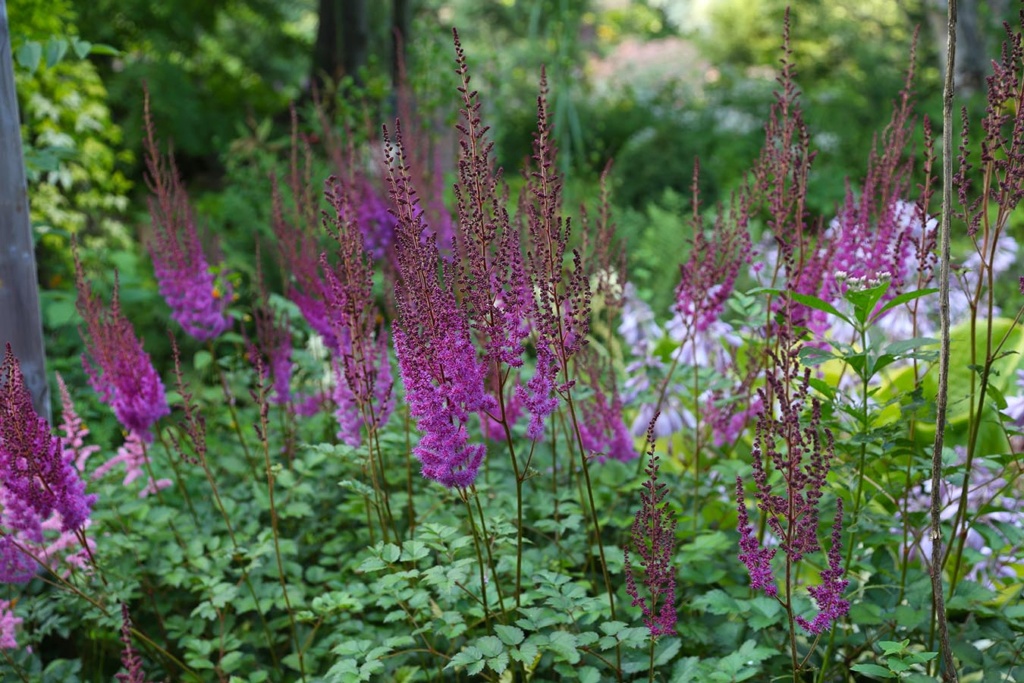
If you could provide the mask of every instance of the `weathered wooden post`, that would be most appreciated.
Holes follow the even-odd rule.
[[[35,409],[40,415],[50,419],[50,395],[45,370],[45,356],[34,250],[32,237],[15,86],[10,34],[5,0],[0,0],[0,348],[9,342],[20,362],[27,386],[32,393]]]

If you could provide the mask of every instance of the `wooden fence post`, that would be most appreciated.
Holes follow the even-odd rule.
[[[9,27],[5,0],[0,0],[0,348],[9,342],[20,362],[27,386],[31,392],[36,411],[50,421],[51,416],[49,387],[45,370],[45,352],[38,289],[37,274],[29,211]]]

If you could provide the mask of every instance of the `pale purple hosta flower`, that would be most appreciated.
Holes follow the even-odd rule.
[[[18,644],[16,638],[16,632],[17,628],[24,620],[14,614],[12,602],[7,600],[0,600],[0,649],[18,649]]]
[[[617,331],[635,356],[643,357],[647,355],[655,344],[663,335],[663,331],[657,323],[653,309],[637,295],[635,286],[631,283],[627,282],[623,288],[621,321]]]
[[[85,494],[85,485],[70,459],[66,459],[60,438],[53,435],[46,420],[38,416],[33,407],[31,394],[25,384],[19,363],[8,343],[0,372],[0,473],[0,483],[8,492],[27,506],[41,519],[46,519],[55,512],[61,514],[63,531],[74,531],[85,525],[97,496]]]
[[[675,580],[675,568],[672,563],[675,541],[676,519],[665,500],[668,490],[667,484],[658,481],[659,459],[655,452],[653,426],[652,422],[647,437],[649,463],[645,469],[647,476],[641,495],[641,508],[637,511],[631,530],[631,545],[635,554],[640,557],[640,566],[644,569],[643,584],[647,588],[648,598],[641,596],[633,571],[629,548],[624,548],[624,558],[627,592],[632,598],[632,606],[641,607],[643,618],[652,638],[664,635],[676,635]]]
[[[80,333],[89,353],[81,358],[90,383],[103,402],[110,406],[121,423],[127,430],[138,432],[147,442],[152,440],[150,429],[155,422],[170,412],[163,384],[137,337],[131,324],[124,316],[120,308],[116,271],[112,304],[108,310],[92,292],[75,249],[76,277],[78,292],[77,309],[87,325]]]
[[[970,476],[971,485],[967,493],[967,508],[973,511],[971,522],[966,528],[965,547],[974,551],[983,558],[966,568],[965,577],[994,588],[996,579],[1015,579],[1020,564],[1021,550],[1018,533],[1006,529],[1024,529],[1024,506],[1012,486],[1008,486],[1002,468],[992,461],[977,456],[973,461]],[[940,518],[947,523],[954,519],[960,504],[961,482],[943,481],[940,491]],[[926,512],[930,508],[931,482],[925,481],[922,487],[907,500],[908,513]],[[927,533],[915,534],[908,556],[926,561],[931,557],[932,541]],[[957,464],[962,470],[967,458],[966,448],[956,445]]]
[[[1017,370],[1016,389],[1015,395],[1005,397],[1007,405],[1003,412],[1015,424],[1018,429],[1024,429],[1024,369]]]
[[[232,286],[219,265],[216,276],[207,261],[185,188],[172,157],[165,159],[159,154],[146,96],[146,149],[147,183],[152,194],[148,202],[154,230],[149,247],[160,292],[170,307],[173,319],[190,335],[201,341],[214,339],[231,327],[233,320],[226,309],[232,298]]]

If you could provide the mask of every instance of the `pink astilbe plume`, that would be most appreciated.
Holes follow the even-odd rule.
[[[9,494],[21,502],[41,520],[50,517],[55,511],[61,515],[61,531],[73,531],[83,528],[97,496],[85,494],[85,485],[71,461],[65,457],[61,439],[53,435],[46,420],[36,414],[18,362],[8,344],[3,362],[0,366],[0,483]]]
[[[0,600],[0,649],[18,649],[18,644],[16,638],[16,629],[23,621],[23,619],[15,615],[13,609],[13,602],[6,600]]]
[[[120,307],[116,271],[112,304],[107,309],[90,288],[75,248],[76,278],[78,293],[77,308],[87,326],[80,333],[88,351],[81,360],[92,387],[103,402],[111,407],[121,424],[130,432],[135,431],[146,441],[152,441],[151,427],[160,418],[169,414],[164,385],[139,341],[131,324],[124,316]]]
[[[152,480],[147,471],[149,460],[144,437],[135,431],[130,431],[124,442],[118,449],[116,454],[105,462],[93,472],[92,478],[97,481],[119,466],[123,466],[124,474],[122,485],[126,487],[141,478],[145,478],[146,484],[140,491],[138,495],[142,498],[172,485],[169,479]]]
[[[485,391],[486,366],[478,359],[472,340],[465,310],[458,303],[452,288],[455,274],[451,265],[440,258],[434,236],[428,232],[402,153],[401,128],[396,126],[394,146],[385,130],[390,185],[397,217],[396,255],[401,279],[396,289],[399,318],[392,334],[410,412],[423,436],[413,452],[422,464],[423,475],[448,487],[467,487],[474,482],[485,453],[483,443],[470,444],[467,426],[471,415],[484,411],[493,411],[497,404]]]
[[[232,298],[232,288],[221,266],[216,276],[211,269],[198,234],[195,218],[183,183],[171,155],[166,159],[160,154],[155,138],[147,94],[145,102],[147,183],[151,193],[149,208],[153,226],[149,247],[160,292],[171,308],[173,318],[191,336],[201,341],[213,340],[232,326],[232,318],[226,309]]]
[[[56,376],[62,403],[62,423],[60,428],[62,432],[61,440],[64,460],[73,464],[79,473],[83,473],[88,460],[91,456],[100,450],[100,446],[93,444],[85,445],[85,438],[91,433],[77,413],[69,391],[59,372]]]
[[[327,291],[321,268],[321,254],[319,226],[319,199],[313,189],[315,185],[312,175],[312,152],[305,141],[300,145],[297,114],[292,110],[292,138],[289,170],[284,183],[291,200],[283,193],[279,179],[271,175],[272,193],[272,227],[277,243],[277,254],[286,284],[286,296],[296,304],[309,326],[324,339],[324,343],[332,350],[338,350],[338,343],[329,321],[325,303]]]
[[[675,541],[676,520],[664,499],[668,493],[668,485],[658,481],[659,467],[659,457],[655,452],[654,422],[658,419],[656,414],[649,426],[647,434],[647,453],[649,461],[645,469],[647,476],[641,495],[641,508],[637,511],[631,531],[631,546],[635,554],[640,557],[640,565],[644,571],[643,584],[647,590],[647,598],[641,596],[630,558],[630,548],[624,548],[624,560],[627,592],[632,598],[632,606],[641,607],[644,621],[653,639],[665,635],[676,635],[675,580],[675,569],[672,563]]]

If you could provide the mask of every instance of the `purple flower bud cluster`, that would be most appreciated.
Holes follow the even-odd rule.
[[[658,481],[659,458],[655,453],[653,426],[653,419],[647,433],[647,453],[649,460],[645,470],[647,477],[641,493],[641,506],[635,516],[631,531],[631,546],[635,554],[640,557],[640,565],[644,571],[643,584],[647,590],[647,598],[641,596],[633,571],[629,548],[624,548],[626,591],[632,598],[632,606],[641,608],[644,621],[653,639],[663,635],[676,635],[675,580],[675,570],[672,561],[675,545],[676,520],[664,500],[668,492],[667,484]]]
[[[842,578],[843,574],[841,551],[842,545],[842,532],[843,510],[842,499],[837,499],[837,509],[831,535],[831,544],[828,554],[828,568],[820,572],[821,581],[819,585],[809,587],[808,591],[817,604],[818,612],[811,622],[800,616],[796,616],[796,622],[811,634],[820,634],[829,629],[831,624],[845,616],[849,611],[850,603],[841,597],[849,582]]]
[[[80,331],[88,351],[82,361],[91,385],[102,401],[111,407],[121,424],[130,432],[138,432],[145,440],[152,441],[150,430],[155,422],[170,412],[166,398],[164,385],[137,337],[131,324],[124,316],[120,308],[116,272],[112,304],[109,309],[105,308],[99,298],[93,294],[75,250],[76,278],[78,290],[78,310],[86,324],[85,331]]]
[[[232,286],[219,266],[215,275],[206,258],[186,191],[172,157],[165,159],[160,155],[154,136],[154,127],[150,116],[147,95],[145,108],[147,181],[151,194],[149,206],[154,230],[149,247],[160,292],[170,307],[173,319],[191,336],[201,341],[213,340],[232,326],[232,317],[226,310],[232,298]]]
[[[586,453],[597,457],[600,462],[610,458],[625,462],[633,460],[638,457],[630,432],[623,419],[623,402],[618,392],[616,379],[612,369],[594,357],[597,354],[585,354],[585,367],[590,394],[579,403],[580,415],[579,425],[581,440]],[[611,391],[606,390],[605,386],[611,386]]]
[[[97,496],[85,494],[85,486],[70,458],[66,458],[61,439],[53,435],[45,419],[37,415],[33,407],[31,394],[26,385],[18,362],[8,344],[3,362],[0,366],[0,482],[7,494],[7,501],[15,500],[24,506],[20,512],[9,516],[7,520],[16,523],[27,520],[29,510],[41,520],[49,517],[55,512],[60,514],[62,531],[79,530],[85,525]]]
[[[127,604],[122,603],[121,607],[122,617],[121,640],[124,647],[121,656],[121,662],[127,672],[114,675],[118,683],[146,683],[146,678],[141,658],[132,645],[131,634],[132,625]]]
[[[756,426],[752,454],[753,475],[758,509],[765,518],[767,528],[777,540],[788,568],[820,549],[818,538],[819,509],[822,493],[833,456],[833,438],[830,430],[821,427],[821,407],[817,400],[809,398],[810,368],[801,372],[798,357],[799,346],[782,337],[784,349],[774,356],[775,368],[769,370],[765,387],[759,391],[762,408]],[[847,583],[842,580],[840,561],[842,511],[841,502],[833,530],[828,569],[822,575],[822,585],[808,590],[817,602],[820,612],[813,622],[800,622],[808,631],[819,633],[845,614],[850,605],[840,597]],[[754,534],[747,514],[742,480],[737,478],[737,490],[741,560],[747,568],[754,588],[776,596],[779,590],[772,577],[771,562],[776,553],[775,549],[761,548]],[[769,479],[769,468],[781,473],[786,490],[777,494]]]

